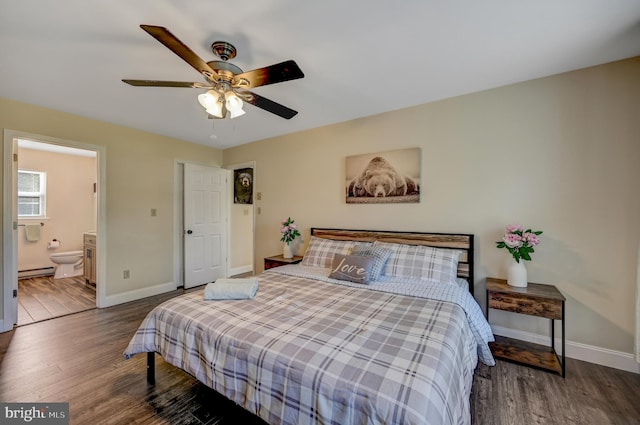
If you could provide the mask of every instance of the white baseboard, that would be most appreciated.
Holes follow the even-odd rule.
[[[246,265],[232,268],[228,271],[230,276],[235,276],[241,274],[248,273],[253,271],[253,266],[250,264]]]
[[[33,277],[43,276],[54,275],[55,271],[55,266],[48,266],[46,267],[36,268],[25,270],[18,270],[18,279]]]
[[[640,364],[636,362],[633,354],[580,343],[571,341],[565,340],[566,357],[610,367],[631,372],[640,374]],[[498,335],[544,345],[550,345],[551,341],[549,336],[545,336],[523,331],[492,325],[492,329],[495,335]],[[556,350],[561,356],[561,340],[556,332],[555,344]]]
[[[177,288],[175,282],[172,281],[154,286],[122,293],[105,297],[104,304],[97,307],[101,308],[108,307],[145,298],[152,296],[157,295],[176,290]]]

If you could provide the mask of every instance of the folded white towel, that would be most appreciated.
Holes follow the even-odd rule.
[[[31,242],[39,241],[40,239],[40,232],[41,226],[40,222],[35,224],[31,223],[32,224],[25,224],[25,236],[27,241],[33,241]]]
[[[205,286],[204,293],[204,299],[208,300],[250,299],[253,298],[256,294],[258,290],[258,278],[221,278],[213,282],[209,283]]]

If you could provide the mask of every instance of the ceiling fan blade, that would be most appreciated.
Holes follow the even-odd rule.
[[[200,88],[198,89],[213,88],[209,85],[204,83],[190,82],[167,81],[147,80],[142,80],[122,79],[123,82],[133,86],[165,87],[188,88]]]
[[[297,79],[305,77],[303,73],[294,60],[290,60],[284,62],[242,73],[234,76],[232,84],[236,88],[248,89],[271,84]]]
[[[218,81],[218,75],[209,65],[187,46],[164,27],[147,25],[141,25],[140,27],[176,54],[200,73],[208,80],[214,81]]]
[[[251,92],[245,91],[247,92],[240,92],[241,98],[245,101],[257,107],[286,119],[290,119],[295,116],[298,112],[280,104]]]

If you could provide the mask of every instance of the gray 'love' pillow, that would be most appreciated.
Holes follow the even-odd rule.
[[[331,272],[329,277],[335,279],[348,281],[356,283],[369,284],[372,280],[372,272],[376,259],[374,256],[365,256],[351,255],[335,254],[331,266]]]

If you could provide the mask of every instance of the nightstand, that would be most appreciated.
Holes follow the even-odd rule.
[[[283,257],[283,255],[278,255],[264,258],[264,270],[268,270],[268,269],[285,265],[292,264],[297,264],[302,260],[303,256],[296,256],[288,259]]]
[[[490,344],[494,357],[530,366],[557,373],[565,378],[565,298],[554,285],[530,283],[525,288],[509,286],[505,279],[486,278],[487,302],[487,321],[490,309],[494,309],[551,319],[551,346],[536,344],[506,337],[496,336],[496,341]],[[562,354],[560,359],[555,349],[555,320],[561,320],[562,336],[561,340]]]

